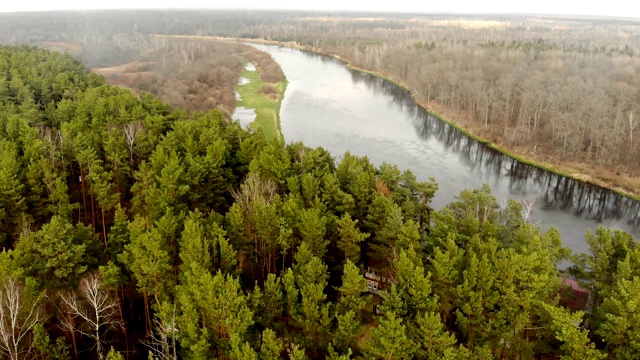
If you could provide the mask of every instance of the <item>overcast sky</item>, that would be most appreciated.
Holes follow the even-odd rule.
[[[640,7],[632,0],[609,0],[605,1],[585,0],[580,1],[572,0],[530,0],[526,1],[512,0],[439,0],[371,0],[367,1],[357,0],[325,0],[321,1],[287,0],[172,0],[45,0],[0,0],[0,12],[58,10],[91,9],[175,8],[226,9],[234,8],[247,9],[292,9],[315,10],[362,10],[392,12],[420,12],[487,13],[526,13],[591,15],[633,17],[640,18]]]

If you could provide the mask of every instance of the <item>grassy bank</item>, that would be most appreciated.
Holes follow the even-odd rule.
[[[241,97],[241,99],[236,106],[242,106],[249,109],[255,109],[256,118],[249,126],[256,129],[261,129],[264,133],[266,138],[270,140],[277,139],[282,139],[280,124],[280,108],[286,86],[286,81],[282,81],[277,83],[270,83],[264,82],[260,75],[260,70],[250,71],[245,68],[241,75],[251,81],[246,84],[237,86],[237,90]]]

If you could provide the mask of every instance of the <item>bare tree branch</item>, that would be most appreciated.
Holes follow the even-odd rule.
[[[108,291],[104,290],[100,276],[96,273],[92,273],[82,279],[78,289],[78,295],[74,292],[60,296],[69,317],[62,317],[66,320],[62,322],[62,327],[69,331],[74,331],[93,339],[95,343],[94,347],[100,359],[104,359],[106,355],[105,339],[104,337],[107,331],[117,328],[122,328],[123,326],[119,319],[118,314],[119,308],[116,300],[111,297]]]
[[[133,175],[134,163],[134,157],[133,159],[135,140],[138,134],[142,130],[142,126],[141,122],[133,122],[124,125],[122,130],[126,140],[129,150],[132,173]]]
[[[150,348],[155,359],[162,360],[177,360],[177,341],[178,333],[176,313],[176,306],[174,303],[173,312],[169,317],[168,321],[166,321],[157,316],[156,317],[153,322],[154,326],[154,332],[145,343],[146,346]]]
[[[23,288],[16,280],[10,278],[5,280],[0,292],[0,352],[8,357],[12,360],[18,360],[22,354],[26,354],[27,359],[31,350],[31,346],[25,346],[24,342],[25,338],[30,332],[41,320],[41,316],[38,306],[38,299],[30,304],[26,301]]]

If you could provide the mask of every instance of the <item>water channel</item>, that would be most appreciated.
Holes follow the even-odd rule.
[[[303,141],[305,145],[312,147],[320,146],[328,150],[339,160],[342,154],[347,151],[357,155],[366,155],[376,166],[386,162],[397,165],[401,170],[410,169],[421,181],[433,176],[440,186],[432,205],[436,209],[443,207],[464,189],[479,187],[488,182],[499,202],[510,197],[520,200],[535,200],[533,218],[544,229],[554,226],[561,232],[564,244],[576,252],[584,252],[588,249],[584,239],[585,232],[600,225],[623,229],[637,237],[640,233],[640,203],[605,189],[575,181],[519,162],[469,138],[451,126],[426,113],[415,104],[408,92],[387,81],[368,74],[346,68],[341,62],[330,57],[305,52],[295,49],[261,45],[254,45],[259,49],[270,53],[282,68],[289,82],[281,108],[281,123],[283,135],[287,142]]]

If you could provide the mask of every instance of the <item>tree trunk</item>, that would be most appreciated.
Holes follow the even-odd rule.
[[[104,209],[101,209],[103,234],[104,239],[105,251],[106,252],[108,248],[107,238],[105,220],[105,213]]]
[[[151,331],[151,327],[149,310],[149,306],[148,295],[146,291],[143,294],[144,299],[145,317],[145,332],[147,336],[150,335]]]
[[[72,342],[75,358],[77,360],[78,358],[78,352],[77,343],[75,335],[75,332],[72,330],[70,331],[71,335]],[[73,324],[73,318],[72,320],[71,315],[68,311],[67,313],[67,317],[70,324]]]
[[[85,185],[85,178],[83,169],[80,166],[80,179],[82,194],[83,200],[84,218],[84,222],[88,224],[88,221],[86,217],[88,212]]]
[[[124,286],[119,286],[121,287],[116,287],[116,294],[118,305],[120,320],[123,326],[122,327],[125,343],[126,349],[125,353],[128,360],[130,358],[129,354],[130,350],[129,345],[129,340],[127,332],[126,322],[125,322],[123,313],[124,291]]]
[[[94,229],[96,228],[95,209],[95,207],[93,193],[94,192],[90,191],[91,210],[92,224]]]

